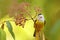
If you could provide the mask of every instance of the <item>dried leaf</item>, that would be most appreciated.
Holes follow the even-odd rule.
[[[2,24],[1,28],[4,29],[4,24]]]

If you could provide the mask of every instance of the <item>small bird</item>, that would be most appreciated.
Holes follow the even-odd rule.
[[[41,32],[46,22],[43,15],[41,13],[39,14],[38,15],[35,21],[34,22],[34,29],[35,27],[34,35],[33,35],[36,39],[34,40],[40,40],[40,36],[39,38],[40,34],[40,32]]]

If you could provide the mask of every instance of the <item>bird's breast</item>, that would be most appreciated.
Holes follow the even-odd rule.
[[[35,29],[36,31],[40,31],[42,28],[43,30],[44,24],[43,22],[36,21],[34,24]]]

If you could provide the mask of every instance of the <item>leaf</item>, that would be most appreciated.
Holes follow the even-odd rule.
[[[8,29],[8,30],[12,31],[12,26],[9,21],[6,21],[6,22]]]
[[[14,39],[15,40],[15,36],[13,32],[10,32],[12,36]]]
[[[10,22],[8,21],[6,21],[7,26],[8,30],[11,34],[14,39],[15,40],[15,35],[14,35],[12,26]]]
[[[3,31],[0,27],[0,40],[6,40],[6,35],[5,31]]]

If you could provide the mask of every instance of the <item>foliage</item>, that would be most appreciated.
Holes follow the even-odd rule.
[[[0,40],[6,40],[6,34],[4,30],[0,28]]]
[[[30,10],[33,17],[33,15],[35,15],[36,11],[35,13],[34,6],[37,6],[41,8],[42,10],[42,15],[43,13],[45,17],[47,22],[46,23],[45,27],[44,28],[45,35],[47,40],[60,40],[60,37],[59,39],[60,36],[56,36],[57,35],[59,35],[59,31],[58,28],[60,27],[59,23],[60,24],[58,21],[60,18],[60,0],[17,0],[19,1],[15,0],[16,1],[12,0],[0,0],[0,20],[3,16],[4,18],[8,13],[10,16],[10,12],[13,16],[17,15],[14,13],[18,13],[19,15],[20,11],[19,12],[18,9],[20,6],[20,3],[25,2],[32,4],[30,5],[34,7],[30,8],[33,10]],[[24,6],[22,6],[23,9]],[[55,29],[56,26],[57,29]],[[27,10],[22,10],[25,11]],[[29,10],[28,12],[30,13]],[[19,9],[20,10],[22,8]],[[28,18],[30,18],[29,16]],[[18,5],[17,6],[17,4],[18,4]],[[12,11],[13,10],[15,11]],[[38,11],[38,13],[39,13],[39,12]],[[34,13],[35,14],[33,14],[33,13]],[[27,17],[27,16],[26,15],[26,17]],[[50,34],[51,33],[53,34]],[[51,39],[51,37],[52,37],[52,38]]]
[[[12,26],[9,21],[6,21],[7,27],[9,31],[14,39],[15,40],[15,37]]]

